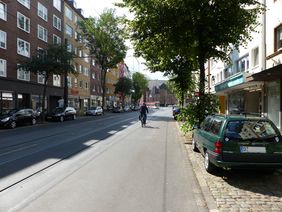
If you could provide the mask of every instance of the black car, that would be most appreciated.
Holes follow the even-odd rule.
[[[9,111],[8,111],[5,113],[0,114],[0,126],[6,128],[14,128],[19,125],[29,124],[34,125],[37,123],[37,119],[38,117],[33,109],[13,109]]]
[[[177,120],[177,116],[181,113],[181,109],[177,107],[173,108],[173,109],[172,113],[175,120]]]
[[[46,120],[50,120],[63,122],[63,121],[68,119],[75,120],[76,118],[76,114],[77,114],[76,110],[72,107],[66,107],[65,109],[61,107],[57,107],[50,113],[46,115]]]

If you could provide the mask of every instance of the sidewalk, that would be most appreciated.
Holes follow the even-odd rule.
[[[193,152],[191,148],[191,133],[186,135],[183,135],[184,141],[186,147],[187,153],[193,167],[197,179],[200,185],[208,207],[210,211],[265,211],[282,211],[282,171],[281,169],[277,171],[272,175],[265,175],[257,173],[241,171],[224,171],[220,172],[216,175],[212,175],[206,172],[204,168],[202,155],[199,153]]]

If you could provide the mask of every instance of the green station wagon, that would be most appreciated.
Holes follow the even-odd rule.
[[[199,127],[195,127],[193,132],[192,147],[193,151],[200,151],[204,158],[204,165],[207,172],[214,173],[219,167],[225,169],[236,168],[259,169],[266,170],[271,173],[278,168],[282,168],[282,138],[280,133],[276,126],[268,119],[263,117],[246,116],[238,115],[234,116],[224,115],[214,115],[206,117]]]

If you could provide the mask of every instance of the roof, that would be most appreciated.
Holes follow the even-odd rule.
[[[157,87],[158,88],[167,82],[167,80],[149,80],[148,87],[151,91],[153,87]]]

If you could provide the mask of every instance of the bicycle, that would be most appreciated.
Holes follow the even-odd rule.
[[[141,115],[140,116],[141,125],[143,128],[146,124],[146,118],[144,114],[143,114]]]

